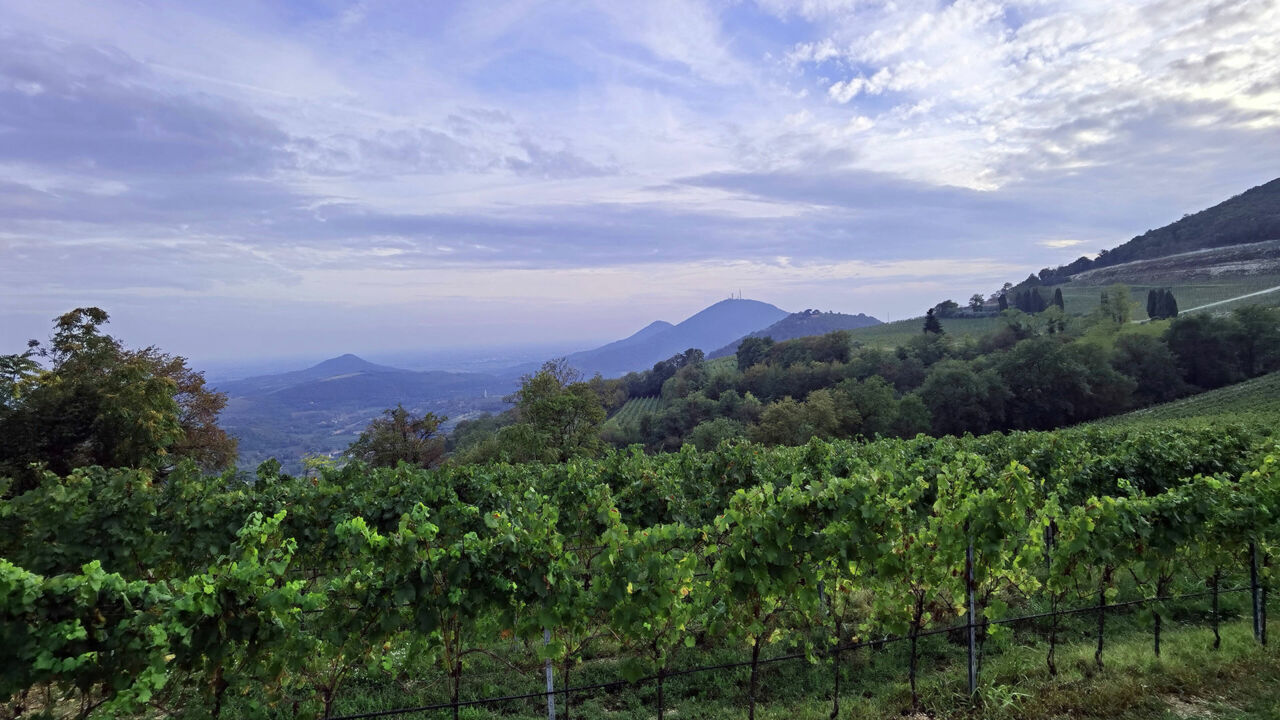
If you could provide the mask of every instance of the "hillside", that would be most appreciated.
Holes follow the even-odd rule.
[[[675,325],[659,321],[624,339],[594,349],[571,354],[566,358],[569,364],[589,376],[597,373],[609,377],[650,368],[653,364],[693,347],[707,352],[735,341],[749,333],[766,327],[788,316],[787,312],[768,303],[744,299],[727,299],[716,303]]]
[[[299,371],[255,377],[220,384],[217,390],[227,393],[229,401],[220,424],[240,441],[241,466],[251,467],[272,456],[294,470],[305,454],[327,454],[343,450],[381,411],[401,404],[416,413],[433,412],[455,418],[474,411],[501,409],[503,397],[515,388],[511,383],[487,374],[434,371],[417,372],[373,364],[350,353]]]
[[[1109,426],[1141,426],[1152,422],[1178,420],[1265,422],[1274,426],[1280,419],[1280,371],[1267,375],[1159,405],[1100,420],[1089,424]]]
[[[1047,283],[1056,283],[1081,273],[1131,262],[1165,257],[1182,253],[1256,243],[1280,239],[1280,178],[1250,189],[1223,202],[1157,229],[1151,230],[1101,254],[1095,259],[1081,258],[1070,264],[1042,272],[1040,279]]]
[[[734,354],[741,343],[746,337],[769,337],[776,341],[780,341],[810,336],[821,335],[840,330],[851,330],[883,324],[878,319],[861,313],[854,315],[832,312],[822,312],[815,310],[807,310],[792,314],[763,329],[752,332],[709,354],[709,358],[723,357]]]

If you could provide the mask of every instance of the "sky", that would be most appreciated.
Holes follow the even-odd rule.
[[[94,304],[112,313],[110,331],[132,346],[151,345],[198,360],[617,339],[659,318],[675,322],[734,292],[794,311],[810,308],[901,318],[1096,252],[1280,176],[1280,0],[1021,0],[708,0],[459,2],[295,0],[0,0],[0,352],[17,352],[28,337],[47,338],[54,316]]]

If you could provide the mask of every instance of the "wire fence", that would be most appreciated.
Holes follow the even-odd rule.
[[[814,657],[831,657],[836,668],[833,717],[839,713],[839,662],[842,654],[870,647],[878,648],[898,642],[914,642],[922,638],[962,632],[967,636],[969,689],[971,695],[977,691],[978,673],[978,650],[977,635],[991,625],[1014,625],[1040,620],[1094,613],[1098,616],[1095,660],[1100,668],[1102,663],[1105,618],[1108,612],[1160,602],[1170,602],[1213,597],[1212,612],[1216,648],[1220,616],[1218,599],[1221,595],[1249,592],[1252,602],[1252,623],[1255,640],[1265,647],[1267,643],[1267,588],[1259,572],[1259,552],[1250,547],[1250,584],[1226,589],[1217,588],[1217,575],[1213,578],[1213,589],[1200,592],[1148,597],[1120,602],[1106,603],[1104,594],[1100,593],[1100,603],[991,620],[975,620],[976,614],[971,596],[965,623],[911,633],[836,645],[828,649],[811,652],[795,652],[764,658],[667,670],[633,680],[619,679],[607,682],[553,688],[549,666],[546,691],[462,700],[341,715],[326,716],[328,720],[361,720],[448,711],[456,718],[461,708],[546,698],[548,718],[556,718],[556,700],[561,699],[567,711],[573,695],[624,688],[637,688],[651,683],[657,686],[657,717],[662,720],[664,714],[662,684],[669,678],[807,660]],[[1159,620],[1157,615],[1155,647],[1159,655]]]

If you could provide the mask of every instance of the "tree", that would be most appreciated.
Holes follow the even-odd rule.
[[[969,300],[969,308],[975,312],[978,312],[982,310],[985,303],[985,299],[981,293],[974,293]]]
[[[998,309],[1002,312],[1009,309],[1009,303],[1007,295],[1007,292],[1002,291],[999,295],[997,301]]]
[[[923,332],[927,334],[942,334],[944,331],[934,309],[930,308],[926,313],[926,315],[923,327]]]
[[[933,366],[919,392],[919,397],[930,410],[933,431],[939,435],[960,435],[966,432],[981,434],[998,428],[1003,421],[1006,392],[998,377],[990,370],[978,372],[968,363],[958,360],[944,360]]]
[[[1114,354],[1111,361],[1114,368],[1137,383],[1134,392],[1135,405],[1144,406],[1168,401],[1185,394],[1187,388],[1178,369],[1177,361],[1166,345],[1158,339],[1148,335],[1123,333],[1116,338]]]
[[[576,455],[593,453],[599,448],[601,441],[599,432],[606,415],[599,397],[589,383],[582,381],[580,375],[562,358],[546,362],[536,374],[523,376],[521,388],[509,399],[514,403],[518,422],[499,431],[498,443],[509,460],[562,462]]]
[[[1126,324],[1130,321],[1132,313],[1132,305],[1129,288],[1125,285],[1116,283],[1100,292],[1100,305],[1098,311],[1099,317],[1105,322],[1110,322],[1120,325]]]
[[[1234,309],[1230,317],[1232,337],[1237,350],[1243,372],[1250,378],[1280,368],[1280,310],[1253,305]]]
[[[1065,304],[1061,288],[1055,288],[1053,297],[1052,304],[1061,310],[1065,311]]]
[[[1156,288],[1148,291],[1147,304],[1147,314],[1150,319],[1162,319],[1176,317],[1178,313],[1177,304],[1170,289],[1164,288]]]
[[[402,462],[425,468],[437,466],[445,454],[445,441],[438,428],[447,419],[429,412],[420,417],[415,417],[399,403],[396,408],[385,410],[382,418],[374,419],[344,453],[348,457],[376,467],[392,467]]]
[[[759,363],[763,362],[774,344],[774,340],[770,337],[745,337],[737,349],[737,364],[739,371],[743,371]]]
[[[1211,389],[1239,381],[1244,375],[1231,327],[1209,315],[1197,314],[1178,318],[1172,322],[1164,335],[1164,341],[1175,357],[1186,381],[1203,389]]]
[[[190,458],[208,470],[229,467],[235,456],[235,442],[215,425],[226,396],[206,389],[202,374],[187,368],[185,358],[167,355],[152,347],[133,351],[100,330],[110,317],[98,307],[78,308],[58,318],[48,346],[32,341],[23,355],[5,356],[0,368],[5,374],[5,399],[0,408],[0,475],[16,478],[12,492],[20,493],[38,481],[40,467],[62,475],[82,466],[125,467],[164,473],[180,460]],[[48,364],[47,369],[35,362],[36,357]]]

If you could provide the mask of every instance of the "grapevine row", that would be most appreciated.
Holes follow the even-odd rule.
[[[755,698],[760,651],[790,628],[837,625],[826,641],[795,632],[793,639],[810,654],[873,629],[913,638],[965,613],[966,551],[973,547],[973,587],[980,617],[999,619],[1020,599],[1039,594],[1058,601],[1083,588],[1110,596],[1122,571],[1152,595],[1164,595],[1175,577],[1191,568],[1207,577],[1233,566],[1250,545],[1271,553],[1280,539],[1280,481],[1273,442],[1248,428],[1075,431],[869,443],[815,442],[800,448],[765,449],[746,444],[653,457],[631,452],[558,466],[372,470],[357,466],[294,478],[265,465],[254,480],[181,471],[160,482],[140,472],[88,469],[44,482],[0,507],[0,699],[18,704],[34,688],[56,688],[88,713],[131,714],[192,694],[215,717],[234,699],[238,715],[328,715],[353,672],[393,663],[397,650],[435,656],[457,702],[468,657],[512,638],[538,643],[541,653],[569,670],[588,644],[606,631],[632,653],[627,674],[663,673],[677,648],[715,638],[749,647],[752,660],[749,697]]]

